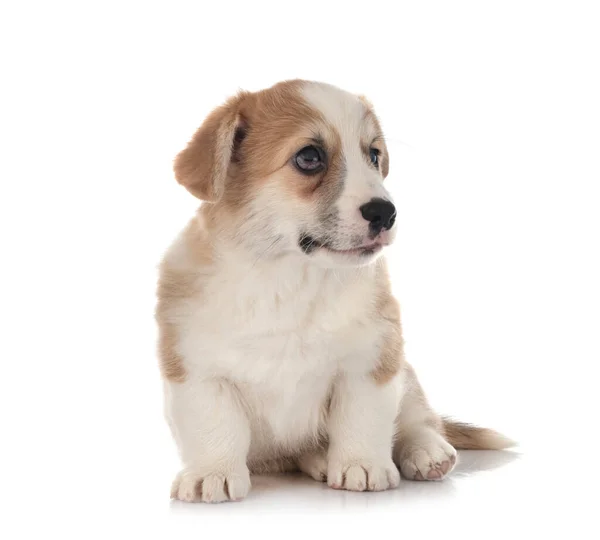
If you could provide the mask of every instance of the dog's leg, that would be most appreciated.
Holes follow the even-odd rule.
[[[392,442],[394,431],[394,419],[398,409],[398,393],[394,384],[379,385],[370,375],[354,375],[346,374],[337,381],[333,394],[328,422],[329,449],[328,454],[327,482],[330,487],[355,491],[380,491],[398,486],[400,478],[398,470],[392,460]]]
[[[443,426],[441,418],[431,409],[411,366],[407,364],[404,366],[405,390],[396,422],[396,441],[393,454],[394,460],[405,478],[413,480],[440,480],[452,470],[457,460],[456,450],[443,438]]]
[[[167,417],[175,439],[178,445],[184,467],[173,482],[171,496],[179,500],[191,502],[200,500],[206,502],[217,502],[242,499],[250,490],[250,479],[246,461],[250,440],[250,429],[248,420],[239,400],[236,390],[227,382],[220,380],[194,381],[180,383],[167,383],[166,394]]]

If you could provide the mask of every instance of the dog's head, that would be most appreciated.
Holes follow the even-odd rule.
[[[248,248],[257,257],[277,257],[290,252],[295,252],[327,267],[364,265],[374,260],[381,250],[393,240],[396,210],[382,182],[388,173],[389,159],[381,128],[372,107],[365,99],[326,84],[303,81],[286,81],[266,90],[254,93],[242,92],[211,113],[186,147],[175,159],[176,179],[198,198],[211,203],[208,213],[215,229]]]

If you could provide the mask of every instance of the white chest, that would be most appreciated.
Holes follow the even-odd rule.
[[[223,377],[237,385],[254,419],[256,429],[270,429],[270,435],[283,444],[297,444],[296,439],[316,434],[323,419],[323,409],[336,374],[341,370],[360,369],[374,361],[373,355],[378,329],[366,318],[364,304],[372,300],[372,285],[368,274],[362,276],[354,272],[350,277],[304,267],[288,267],[238,273],[234,269],[218,274],[203,285],[197,297],[186,304],[180,315],[185,319],[180,345],[187,369],[196,376]]]

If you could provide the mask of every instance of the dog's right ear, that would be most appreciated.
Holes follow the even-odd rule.
[[[179,153],[175,159],[174,166],[175,177],[179,183],[187,188],[190,192],[201,200],[215,202],[220,198],[224,191],[230,165],[236,157],[236,151],[245,136],[247,125],[240,113],[240,106],[247,94],[240,93],[215,110],[208,116],[192,138],[185,149]]]

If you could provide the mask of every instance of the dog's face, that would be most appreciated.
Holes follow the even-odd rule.
[[[389,158],[379,123],[370,104],[363,99],[326,84],[302,81],[288,81],[258,93],[241,93],[216,110],[208,117],[185,149],[176,157],[175,170],[177,179],[199,198],[212,203],[209,212],[215,227],[248,248],[257,258],[276,257],[289,252],[296,252],[325,267],[360,266],[372,262],[385,246],[392,242],[394,233],[395,208],[383,183],[388,171]]]

